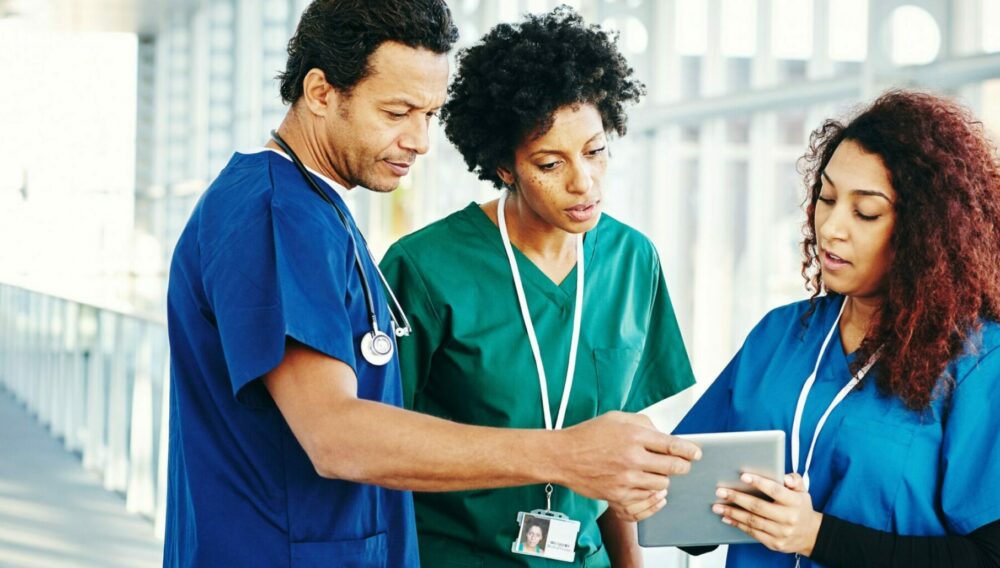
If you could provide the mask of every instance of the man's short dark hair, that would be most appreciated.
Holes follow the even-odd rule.
[[[424,48],[437,53],[448,53],[458,38],[458,29],[453,23],[450,11],[444,0],[314,0],[303,13],[295,34],[289,42],[286,70],[279,75],[281,97],[285,103],[293,104],[303,95],[303,79],[312,68],[322,69],[328,83],[340,91],[347,93],[370,73],[369,60],[372,53],[385,41],[395,41],[413,48]]]

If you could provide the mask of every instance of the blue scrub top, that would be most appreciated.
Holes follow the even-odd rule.
[[[1000,353],[1000,324],[985,321],[966,353],[949,363],[945,374],[955,381],[949,395],[935,397],[927,411],[909,411],[899,398],[879,395],[871,374],[861,389],[851,392],[831,414],[816,443],[810,474],[810,490],[815,510],[878,530],[913,536],[963,535],[1000,518],[1000,493],[988,489],[991,480],[1000,479],[1000,443],[996,434],[1000,426]],[[822,342],[836,319],[844,297],[829,296],[816,299],[816,309],[803,328],[802,318],[809,308],[808,300],[774,309],[754,328],[735,357],[678,426],[675,434],[778,429],[787,432],[786,471],[792,472],[790,450],[792,420],[800,390],[816,362]],[[850,379],[850,356],[845,356],[839,333],[834,333],[805,406],[800,435],[800,473],[818,420],[838,392]],[[730,545],[726,566],[794,566],[794,555],[775,553],[758,544]],[[810,566],[808,559],[802,558],[802,566]]]
[[[320,477],[259,379],[282,362],[287,337],[352,366],[358,378],[358,397],[400,407],[402,399],[398,358],[383,367],[370,366],[359,353],[359,340],[371,327],[349,234],[334,210],[315,194],[289,159],[269,150],[253,154],[236,154],[198,203],[177,245],[171,267],[168,296],[168,317],[171,352],[171,389],[167,525],[164,566],[317,567],[419,566],[411,493]],[[390,320],[381,283],[344,201],[321,180],[320,184],[348,217],[383,328]]]

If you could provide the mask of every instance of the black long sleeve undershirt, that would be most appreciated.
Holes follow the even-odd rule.
[[[873,529],[824,514],[811,560],[831,568],[864,566],[881,567],[930,568],[1000,568],[1000,520],[985,525],[965,536],[953,535],[936,537],[904,536]],[[697,556],[715,550],[715,546],[681,547],[686,553]]]
[[[830,568],[864,566],[921,568],[925,567],[944,568],[954,567],[973,568],[1000,567],[1000,520],[985,525],[965,536],[953,535],[935,537],[903,536],[873,529],[824,514],[811,559]]]

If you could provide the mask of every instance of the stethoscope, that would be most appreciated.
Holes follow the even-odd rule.
[[[272,130],[271,137],[294,164],[312,189],[337,212],[350,237],[354,253],[356,270],[359,274],[367,306],[371,330],[362,337],[360,343],[360,350],[365,360],[376,366],[384,366],[392,359],[395,349],[394,341],[379,328],[371,289],[363,267],[355,237],[345,213],[336,204],[319,186],[303,163],[277,132]],[[394,335],[400,337],[408,336],[411,332],[409,321],[380,269],[373,261],[373,265],[393,302],[389,309]],[[397,310],[404,325],[400,326],[396,314]],[[365,243],[369,258],[373,258],[370,251]]]

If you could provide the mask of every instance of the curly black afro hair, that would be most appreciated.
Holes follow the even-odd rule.
[[[515,149],[530,135],[541,136],[547,132],[558,109],[569,105],[592,104],[599,110],[606,132],[625,135],[627,119],[625,104],[637,102],[645,92],[645,86],[633,76],[633,70],[616,48],[617,34],[586,23],[572,8],[563,5],[544,15],[529,15],[520,24],[498,24],[478,43],[459,52],[457,72],[449,89],[450,96],[441,113],[447,136],[463,155],[470,171],[499,188],[505,187],[495,170],[500,166],[511,166]]]

